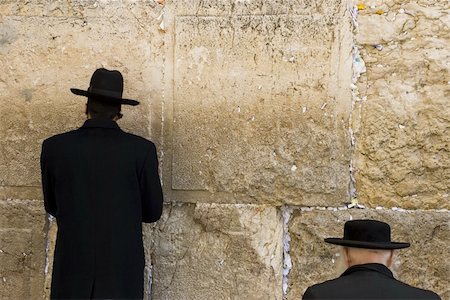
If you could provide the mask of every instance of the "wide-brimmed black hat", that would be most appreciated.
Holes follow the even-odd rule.
[[[410,247],[410,243],[398,242],[391,242],[391,229],[388,224],[380,221],[372,220],[354,220],[350,221],[347,221],[344,226],[344,238],[326,238],[325,242],[338,245],[357,248],[378,249],[398,249]]]
[[[96,70],[93,74],[91,78],[90,85],[87,91],[79,89],[73,88],[70,89],[73,94],[89,97],[99,101],[116,105],[119,104],[130,105],[134,106],[139,104],[139,102],[135,100],[127,99],[122,99],[123,87],[123,79],[122,75],[119,71],[113,70],[112,71],[102,68]]]

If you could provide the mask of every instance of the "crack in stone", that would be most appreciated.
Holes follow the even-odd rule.
[[[289,273],[292,268],[292,263],[291,258],[289,253],[290,251],[290,243],[291,239],[290,237],[288,225],[290,217],[293,211],[292,207],[286,206],[281,207],[283,222],[283,276],[282,281],[283,299],[286,299],[287,295],[288,287],[288,277]]]

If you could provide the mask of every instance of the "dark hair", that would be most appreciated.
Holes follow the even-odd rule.
[[[103,117],[104,118],[115,119],[113,118],[117,117],[120,119],[123,115],[121,113],[121,105],[119,104],[116,105],[103,102],[96,100],[98,98],[89,97],[88,100],[86,110],[86,114],[89,114],[91,118]]]

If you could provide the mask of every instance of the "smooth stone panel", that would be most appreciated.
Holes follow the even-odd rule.
[[[308,200],[314,203],[340,203],[347,197],[349,156],[345,114],[339,114],[343,107],[349,110],[350,98],[341,99],[336,87],[334,63],[330,60],[335,57],[334,32],[336,24],[314,16],[267,16],[212,17],[176,17],[174,60],[174,76],[172,189],[181,190],[206,190],[212,192],[228,192],[250,196],[256,203],[304,203]]]

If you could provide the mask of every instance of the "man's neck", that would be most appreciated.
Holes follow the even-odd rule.
[[[112,119],[111,120],[115,122],[117,122],[119,119],[117,116]],[[87,120],[93,119],[88,113],[87,118]]]

